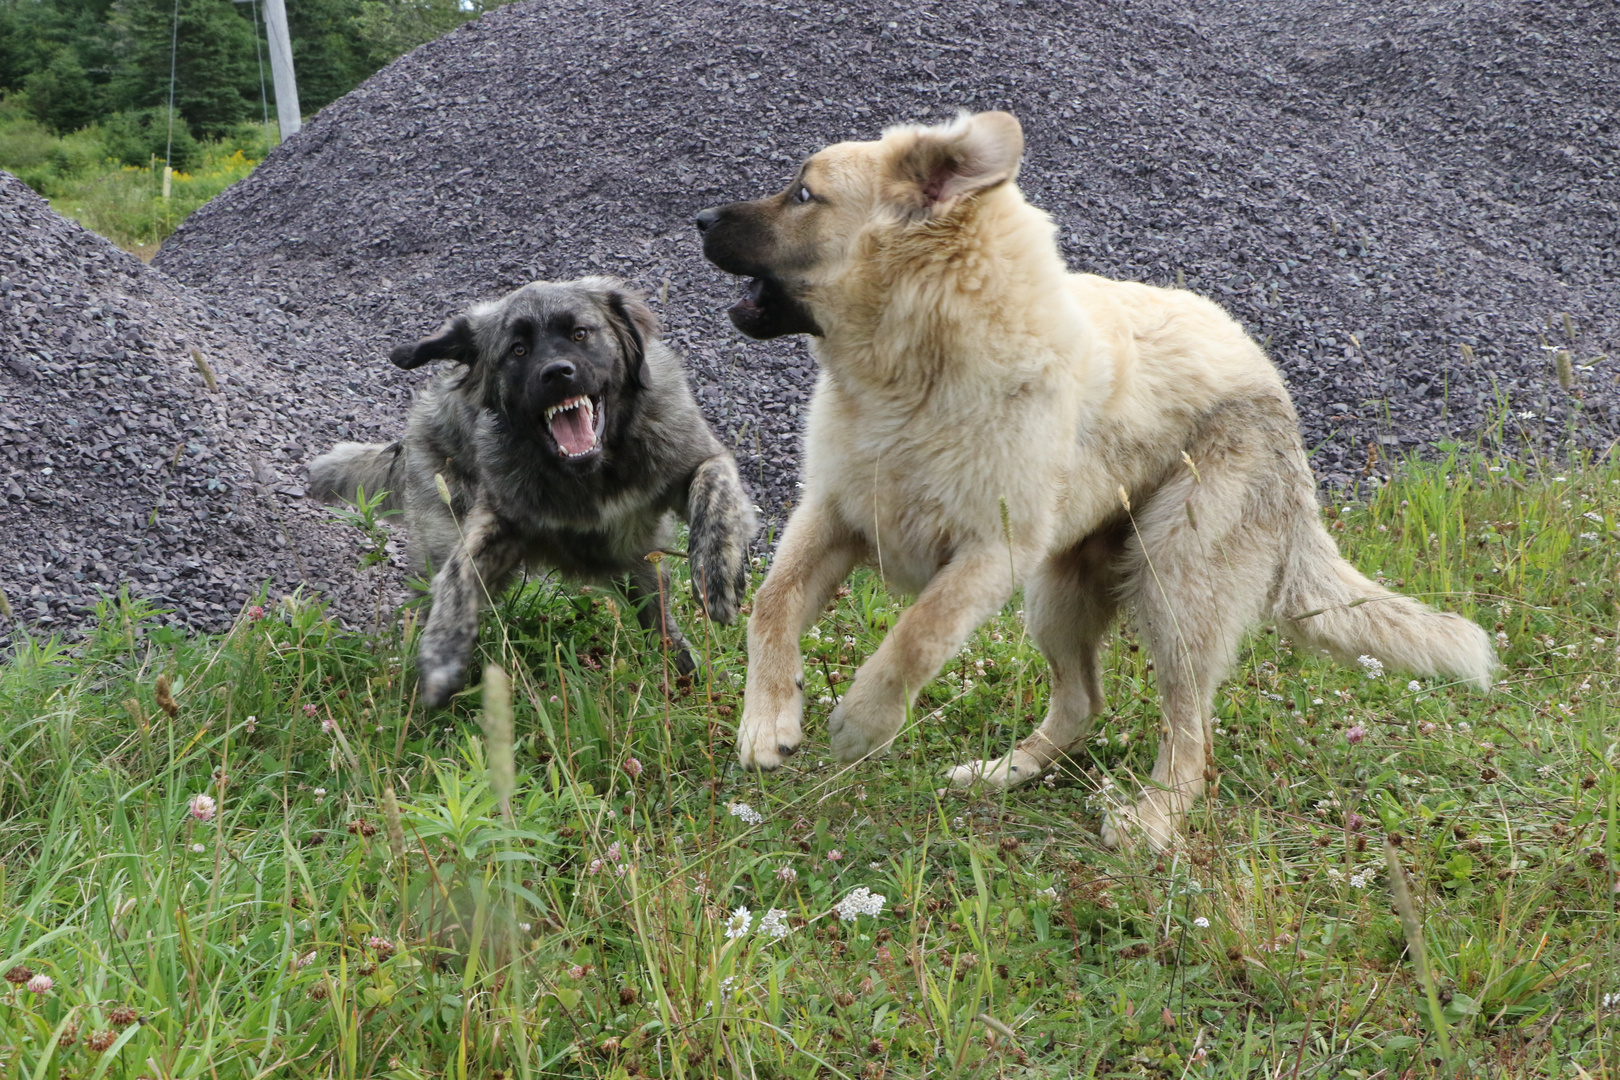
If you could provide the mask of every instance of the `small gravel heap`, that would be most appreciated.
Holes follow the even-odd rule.
[[[256,328],[220,311],[101,238],[60,217],[14,176],[0,171],[0,584],[14,617],[51,632],[81,629],[97,599],[127,585],[130,595],[173,612],[166,621],[207,629],[222,629],[264,582],[276,596],[308,583],[331,591],[341,610],[360,618],[370,606],[354,576],[353,536],[328,523],[324,510],[303,506],[300,465],[309,451],[300,433],[334,426],[334,411],[325,400],[305,401],[298,362],[275,350],[250,350],[243,339]]]

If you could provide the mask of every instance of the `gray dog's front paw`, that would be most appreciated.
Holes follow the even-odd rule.
[[[447,705],[452,697],[463,687],[463,673],[461,667],[453,667],[447,665],[436,667],[422,667],[419,674],[420,698],[428,708],[441,708]]]
[[[735,464],[728,455],[720,455],[703,463],[695,472],[689,491],[690,513],[689,519],[692,586],[695,600],[711,620],[727,625],[734,620],[744,599],[748,583],[747,546],[757,527],[757,517],[741,486]]]

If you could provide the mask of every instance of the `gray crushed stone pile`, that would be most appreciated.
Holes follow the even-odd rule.
[[[805,154],[834,139],[874,137],[889,122],[942,119],[958,108],[1013,110],[1026,126],[1025,192],[1059,221],[1065,254],[1075,269],[1193,289],[1224,303],[1269,348],[1291,384],[1324,488],[1343,489],[1402,453],[1475,438],[1498,418],[1509,450],[1549,453],[1609,445],[1620,431],[1618,269],[1620,246],[1620,26],[1609,0],[1167,0],[790,4],[596,0],[512,4],[408,55],[326,109],[250,176],[194,215],[164,245],[153,265],[193,291],[249,355],[264,391],[290,403],[277,417],[278,507],[298,513],[297,465],[333,440],[391,435],[422,373],[395,372],[385,355],[466,304],[532,278],[614,272],[649,291],[700,387],[700,398],[770,515],[792,505],[800,420],[814,368],[803,341],[746,342],[723,315],[744,286],[702,262],[691,216],[702,207],[779,189]],[[353,541],[303,554],[310,579],[340,581],[353,565]],[[1556,350],[1567,350],[1575,382],[1566,390],[1553,369]],[[160,358],[183,372],[183,353]]]
[[[310,571],[354,565],[352,537],[299,497],[308,433],[326,430],[336,419],[323,399],[334,390],[330,376],[310,379],[291,354],[252,343],[297,340],[289,328],[270,322],[267,329],[222,310],[63,217],[14,177],[0,171],[0,585],[13,615],[0,628],[20,619],[46,632],[79,630],[99,598],[127,587],[131,596],[172,612],[167,621],[206,629],[224,628],[265,581],[281,594],[313,580]],[[325,575],[341,608],[360,617],[370,597],[353,573]]]

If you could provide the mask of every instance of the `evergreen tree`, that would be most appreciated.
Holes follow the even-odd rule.
[[[174,67],[174,107],[199,135],[218,138],[240,121],[258,115],[258,75],[252,25],[230,0],[118,0],[116,21],[124,31],[127,51],[113,79],[113,101],[125,111],[168,106],[172,52]]]
[[[369,46],[361,39],[355,19],[361,12],[361,0],[292,0],[287,6],[289,33],[303,113],[311,114],[355,88],[382,65],[372,60]]]
[[[61,49],[72,48],[80,65],[97,89],[105,84],[115,61],[116,41],[107,20],[114,0],[0,0],[0,90],[21,90],[29,76],[46,70]]]
[[[38,120],[59,134],[75,131],[95,121],[102,111],[99,97],[74,49],[64,48],[57,51],[48,66],[29,75],[24,83],[29,109]]]
[[[370,50],[372,62],[379,68],[420,45],[444,35],[463,23],[499,6],[505,0],[360,0],[360,13],[356,21],[360,35]]]

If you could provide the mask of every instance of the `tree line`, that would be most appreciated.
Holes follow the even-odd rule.
[[[223,139],[240,124],[274,117],[274,96],[260,5],[252,0],[0,0],[0,93],[59,135],[99,124],[113,140],[153,147],[161,158],[169,125],[169,95],[172,63],[176,140],[184,149],[195,138]],[[306,116],[347,92],[392,59],[496,5],[495,0],[285,0],[301,105]]]

